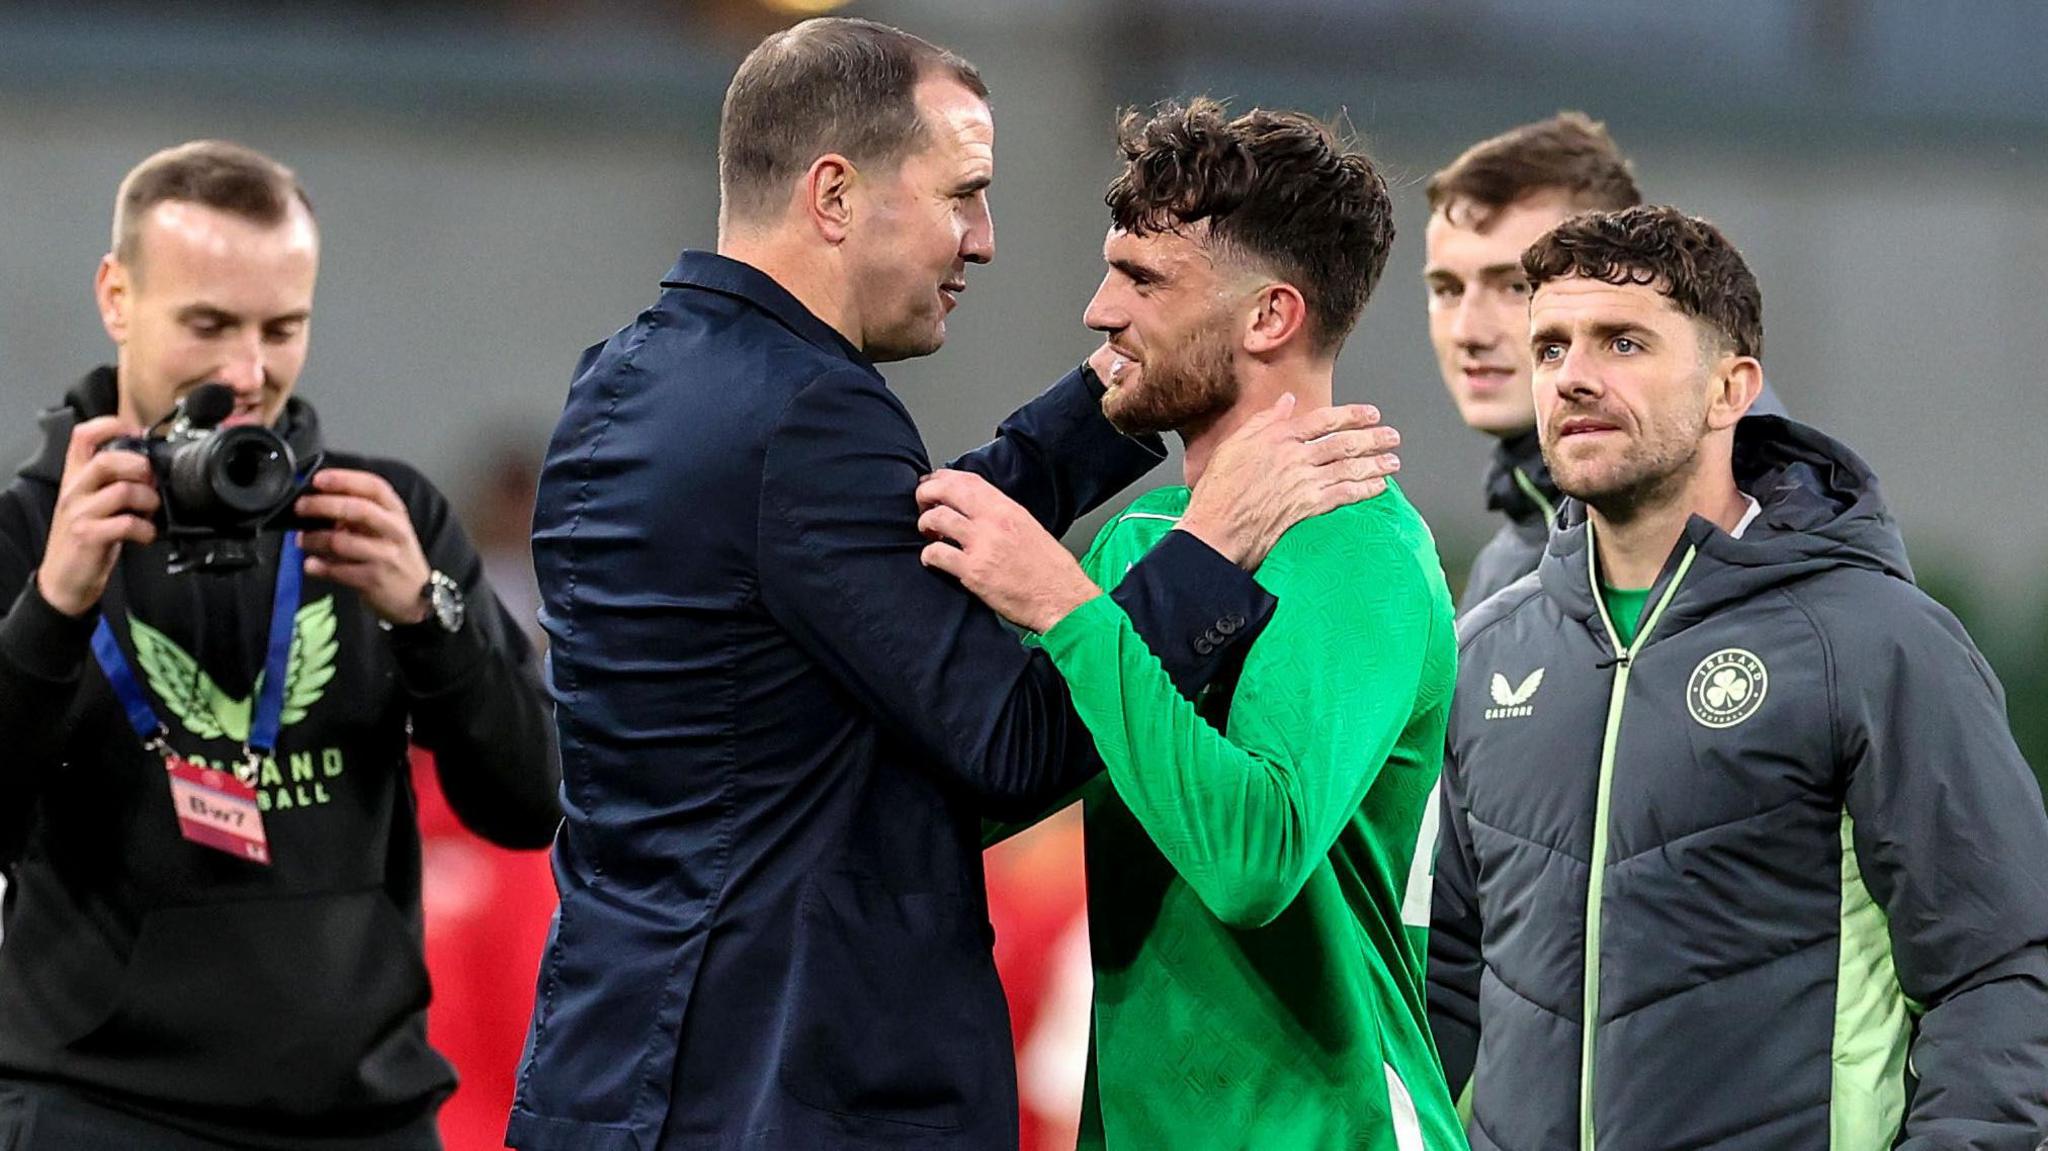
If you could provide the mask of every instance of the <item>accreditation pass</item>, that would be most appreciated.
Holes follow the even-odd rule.
[[[175,755],[165,761],[182,838],[245,860],[268,865],[271,859],[254,787],[242,782],[232,774],[196,764]]]

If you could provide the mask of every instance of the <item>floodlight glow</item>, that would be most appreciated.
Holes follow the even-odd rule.
[[[845,6],[849,0],[759,0],[766,7],[780,12],[810,16],[818,15],[830,12]]]

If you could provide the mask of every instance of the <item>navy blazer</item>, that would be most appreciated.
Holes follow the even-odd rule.
[[[1007,1011],[993,964],[979,841],[982,818],[1032,815],[1083,783],[1101,764],[1055,670],[952,579],[921,567],[913,487],[932,466],[908,412],[861,353],[759,270],[709,253],[686,252],[653,307],[583,359],[546,458],[535,512],[534,543],[564,771],[564,820],[553,858],[561,900],[546,953],[507,1142],[521,1149],[1007,1148],[1017,1144],[1017,1104]],[[956,464],[987,476],[1055,532],[1153,467],[1162,445],[1119,436],[1099,413],[1100,384],[1077,370],[1004,422],[994,441]],[[1257,628],[1238,627],[1235,651],[1195,642],[1226,618],[1262,623],[1274,603],[1250,578],[1192,537],[1176,532],[1115,593],[1177,681],[1190,690],[1222,671]]]

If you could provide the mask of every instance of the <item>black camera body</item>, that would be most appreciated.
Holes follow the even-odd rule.
[[[160,537],[170,543],[169,571],[174,574],[190,571],[230,572],[256,564],[255,538],[262,532],[327,526],[298,516],[290,509],[322,462],[319,452],[302,464],[282,436],[261,425],[216,426],[233,408],[232,392],[223,384],[206,382],[178,402],[164,431],[110,441],[108,449],[138,452],[150,461],[161,501],[154,521]]]

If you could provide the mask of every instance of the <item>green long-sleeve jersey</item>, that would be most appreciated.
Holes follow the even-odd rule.
[[[1084,795],[1095,1008],[1081,1148],[1432,1151],[1466,1147],[1426,1026],[1422,948],[1435,836],[1435,793],[1456,666],[1452,605],[1430,531],[1397,487],[1381,497],[1303,522],[1284,536],[1256,574],[1279,606],[1246,655],[1238,680],[1187,700],[1111,598],[1088,601],[1039,639],[1069,684],[1108,770]],[[1148,493],[1102,530],[1083,563],[1095,582],[1110,587],[1175,525],[1190,495],[1178,486]]]

